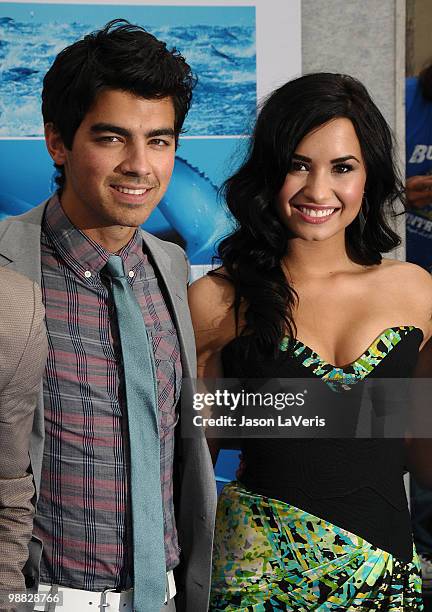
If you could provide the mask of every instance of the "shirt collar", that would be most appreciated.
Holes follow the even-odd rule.
[[[93,275],[100,272],[112,254],[73,225],[62,208],[58,195],[54,194],[48,202],[45,212],[43,224],[44,231],[58,253],[69,267],[82,278],[90,278],[89,271]],[[138,229],[127,244],[116,254],[122,257],[126,276],[131,271],[135,272],[142,264],[147,262],[147,256],[143,251],[144,243]]]

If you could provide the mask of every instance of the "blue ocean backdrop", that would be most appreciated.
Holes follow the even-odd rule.
[[[84,35],[102,26],[111,19],[121,17],[143,26],[168,44],[169,48],[175,47],[184,55],[198,77],[198,84],[195,90],[193,105],[185,125],[186,134],[191,136],[238,135],[247,133],[256,108],[256,66],[255,15],[253,7],[214,7],[180,7],[134,6],[50,4],[26,3],[0,3],[0,138],[42,137],[43,131],[40,109],[40,97],[43,77],[59,51]]]

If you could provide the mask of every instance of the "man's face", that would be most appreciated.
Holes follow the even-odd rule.
[[[74,224],[90,234],[106,228],[117,228],[128,236],[133,233],[130,228],[136,228],[146,220],[165,194],[173,169],[175,155],[174,108],[171,98],[155,99],[144,99],[119,90],[105,90],[98,95],[94,104],[87,113],[75,134],[71,150],[66,148],[57,132],[48,124],[46,128],[46,142],[51,155],[57,164],[64,165],[66,182],[61,198],[62,207]]]

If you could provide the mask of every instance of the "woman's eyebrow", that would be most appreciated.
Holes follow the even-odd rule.
[[[307,162],[311,162],[312,160],[312,159],[306,156],[301,155],[296,153],[294,153],[293,156],[293,158],[303,161]]]
[[[353,155],[347,155],[342,157],[336,158],[331,160],[331,163],[338,163],[350,160],[350,159],[354,159],[359,163],[361,162]]]
[[[336,158],[335,158],[329,161],[333,164],[335,163],[339,163],[353,159],[360,163],[360,161],[353,155],[348,155]],[[293,155],[293,159],[296,159],[307,162],[312,162],[312,158],[302,155],[295,153]]]

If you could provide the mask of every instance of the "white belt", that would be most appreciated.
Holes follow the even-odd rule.
[[[50,593],[53,597],[56,593],[62,594],[63,602],[56,607],[56,603],[40,603],[35,605],[34,611],[41,611],[52,612],[56,610],[59,612],[77,612],[83,610],[92,610],[92,612],[100,612],[105,609],[108,612],[133,612],[133,588],[118,593],[111,590],[100,592],[88,591],[54,585],[49,585],[40,583],[38,591],[39,594],[46,594]],[[165,604],[176,595],[176,589],[173,571],[171,570],[167,572],[167,584],[166,589]],[[53,598],[48,598],[52,601]]]

